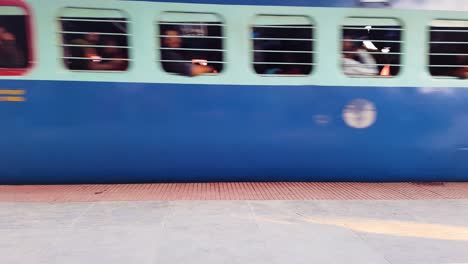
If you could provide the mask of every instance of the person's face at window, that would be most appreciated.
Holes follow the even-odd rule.
[[[343,47],[343,51],[353,51],[354,47],[353,43],[351,41],[345,40],[342,43]],[[345,36],[342,38],[347,39],[351,39],[351,37],[349,36]]]
[[[172,48],[180,48],[182,45],[182,41],[177,31],[171,30],[169,30],[165,32],[165,35],[171,36],[169,37],[165,37],[164,39],[164,43],[167,47]]]
[[[7,31],[4,27],[0,27],[0,41],[15,41],[15,36]]]
[[[342,46],[343,52],[351,52],[356,50],[354,43],[350,41],[345,40],[342,42]],[[343,55],[347,58],[353,58],[354,56],[354,54],[344,53]],[[344,39],[351,39],[351,37],[349,36],[344,36]]]

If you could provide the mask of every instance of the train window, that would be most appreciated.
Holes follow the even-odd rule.
[[[28,30],[28,14],[22,7],[10,6],[4,6],[0,5],[0,75],[17,75],[22,73],[17,70],[26,69],[29,65],[30,51],[29,47]]]
[[[312,22],[308,17],[302,16],[268,15],[260,15],[256,17],[252,26],[251,36],[253,48],[252,60],[255,72],[263,76],[293,75],[297,75],[301,76],[310,74],[314,65],[313,61],[314,27]]]
[[[158,37],[160,45],[160,62],[162,67],[166,72],[188,76],[193,76],[205,74],[213,74],[220,73],[223,69],[224,64],[223,51],[223,30],[224,24],[218,14],[204,13],[166,12],[160,17],[159,26],[159,33]]]
[[[346,18],[342,30],[342,52],[341,65],[345,74],[349,76],[358,77],[391,77],[397,75],[400,70],[402,34],[402,29],[401,24],[398,20],[390,18],[360,18],[354,17],[352,18]]]
[[[430,31],[430,41],[429,48],[430,52],[429,57],[429,71],[432,76],[441,77],[448,77],[465,79],[468,78],[468,21],[446,20],[435,20],[431,22]]]
[[[64,54],[63,58],[65,66],[69,69],[73,70],[90,71],[126,71],[130,63],[129,54],[128,36],[127,25],[129,22],[121,11],[117,10],[94,9],[74,8],[65,8],[61,14],[59,19],[61,28],[60,32]]]

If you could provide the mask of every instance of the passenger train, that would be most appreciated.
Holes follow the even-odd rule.
[[[123,183],[146,182],[270,181],[467,181],[468,175],[468,2],[456,0],[101,0],[0,0],[0,180],[0,184]]]

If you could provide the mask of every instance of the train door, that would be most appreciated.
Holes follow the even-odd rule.
[[[33,55],[31,41],[31,35],[30,10],[26,4],[22,1],[14,0],[0,0],[0,128],[2,139],[0,143],[0,155],[2,158],[0,162],[0,173],[3,179],[14,176],[20,166],[17,153],[21,152],[20,147],[22,140],[21,134],[27,133],[24,128],[25,124],[24,120],[25,107],[27,96],[27,87],[24,82],[23,78],[31,68],[33,63]]]
[[[24,75],[32,65],[31,29],[30,24],[30,12],[28,7],[22,1],[0,0],[0,76],[17,76]]]

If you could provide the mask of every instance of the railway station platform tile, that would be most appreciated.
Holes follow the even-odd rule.
[[[409,195],[407,190],[403,196],[393,197],[382,195],[380,199],[337,199],[240,199],[234,200],[132,199],[112,201],[66,201],[78,194],[69,194],[67,199],[58,200],[0,201],[0,264],[64,264],[101,263],[123,264],[133,263],[152,264],[179,263],[210,264],[253,263],[284,264],[309,263],[410,264],[455,264],[468,263],[468,199],[462,197],[454,198]],[[367,187],[361,186],[353,189],[362,190]],[[436,189],[442,186],[428,186]],[[440,188],[436,193],[443,193]]]

